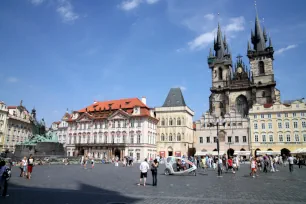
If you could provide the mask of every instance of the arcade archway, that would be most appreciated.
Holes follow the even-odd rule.
[[[282,148],[284,149],[281,149],[281,155],[283,156],[286,155],[284,156],[289,156],[290,152],[290,150],[286,148]]]
[[[228,157],[232,157],[234,154],[234,149],[231,148],[227,150],[227,153]]]

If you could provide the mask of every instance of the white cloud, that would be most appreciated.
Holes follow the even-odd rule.
[[[149,4],[154,4],[158,2],[160,0],[147,0],[145,1]]]
[[[243,31],[244,29],[245,20],[243,16],[242,16],[235,18],[231,18],[229,24],[225,26],[225,31],[228,32],[232,32]]]
[[[18,80],[16,77],[8,77],[7,80],[7,82],[11,83],[15,83],[19,81]]]
[[[185,51],[185,48],[179,48],[175,50],[178,54],[179,53]]]
[[[46,0],[30,0],[31,3],[36,6],[37,5],[43,4],[42,3]]]
[[[77,13],[75,13],[72,4],[67,0],[59,0],[59,4],[57,8],[57,12],[59,13],[63,20],[63,22],[67,23],[71,23],[78,19],[79,17]]]
[[[127,11],[137,8],[142,2],[142,0],[128,0],[124,1],[121,3],[120,8]]]
[[[212,14],[206,14],[204,17],[205,19],[210,20],[214,20],[215,16],[215,15],[211,13]]]
[[[193,40],[189,42],[188,43],[189,49],[192,50],[200,50],[205,48],[210,45],[213,45],[210,43],[212,43],[216,34],[217,30],[215,27],[213,30],[204,32]],[[245,20],[243,16],[239,16],[241,17],[232,18],[230,19],[228,24],[224,26],[223,27],[224,27],[223,31],[225,31],[227,35],[227,36],[232,38],[236,35],[233,34],[236,32],[243,31],[244,29]],[[222,26],[221,25],[221,29],[222,31]]]
[[[295,44],[291,45],[286,46],[288,47],[282,48],[281,48],[276,51],[275,52],[276,55],[281,54],[284,52],[289,50],[292,49],[296,48],[298,46]]]
[[[189,48],[192,50],[200,50],[206,47],[212,43],[214,39],[214,35],[216,31],[216,29],[215,29],[212,31],[204,33],[197,37],[193,40],[188,43]]]
[[[186,91],[188,89],[184,86],[179,86],[179,87],[182,91]]]

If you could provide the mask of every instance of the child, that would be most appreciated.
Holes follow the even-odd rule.
[[[254,178],[255,178],[256,172],[256,159],[254,158],[252,158],[251,163],[251,171],[250,175]]]
[[[95,164],[94,158],[92,158],[91,162],[92,168],[91,166],[92,170],[94,168],[94,164]]]

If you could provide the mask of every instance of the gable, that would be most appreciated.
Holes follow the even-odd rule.
[[[125,112],[121,110],[116,111],[113,115],[112,113],[111,117],[110,115],[108,119],[119,119],[117,120],[122,119],[128,119],[129,117],[129,115]]]

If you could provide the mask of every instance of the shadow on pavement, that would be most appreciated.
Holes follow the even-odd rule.
[[[29,187],[20,186],[15,184],[9,184],[9,188],[8,191],[9,197],[4,198],[0,196],[0,203],[3,204],[86,204],[92,204],[130,204],[138,202],[141,202],[141,199],[136,198],[128,197],[117,192],[91,186],[86,184],[80,183],[78,190],[62,189],[47,188]]]

